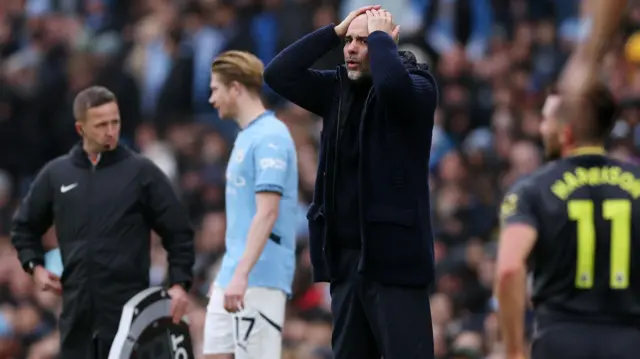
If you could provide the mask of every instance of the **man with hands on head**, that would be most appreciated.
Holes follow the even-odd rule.
[[[330,282],[334,323],[332,341],[335,359],[357,358],[368,359],[433,358],[432,329],[428,291],[433,279],[433,241],[430,221],[428,167],[434,113],[437,102],[436,84],[426,65],[417,63],[414,54],[397,50],[400,28],[394,24],[392,15],[379,6],[367,6],[351,12],[338,26],[329,25],[305,36],[278,54],[265,70],[265,82],[281,96],[323,118],[319,164],[313,202],[309,209],[310,253],[316,282]],[[331,72],[309,69],[323,55],[342,43],[346,63]]]

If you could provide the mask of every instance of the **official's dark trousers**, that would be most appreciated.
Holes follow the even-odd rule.
[[[94,327],[93,316],[88,306],[78,306],[74,307],[68,307],[60,318],[60,358],[65,359],[81,358],[84,359],[108,359],[110,348],[118,328],[110,330],[105,330],[108,328],[102,328],[102,335],[98,335],[98,333],[91,329]]]
[[[96,337],[92,338],[87,337],[84,341],[80,340],[74,340],[71,343],[69,340],[61,342],[60,359],[74,358],[93,359],[108,359],[111,346],[113,340],[107,340]]]
[[[382,355],[386,359],[433,359],[434,355],[432,325],[428,289],[383,285],[358,274],[357,269],[361,254],[359,250],[340,249],[332,255],[332,280],[330,288],[332,300],[331,306],[334,318],[334,328],[332,339],[334,359],[380,359]]]

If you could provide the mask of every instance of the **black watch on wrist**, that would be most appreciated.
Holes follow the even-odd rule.
[[[26,263],[24,268],[25,270],[28,274],[33,275],[34,270],[37,265],[36,262],[32,261],[30,261]]]

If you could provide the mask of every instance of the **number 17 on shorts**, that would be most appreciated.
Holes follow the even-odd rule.
[[[248,289],[245,298],[245,309],[237,314],[227,313],[223,306],[224,298],[224,290],[216,287],[213,291],[207,310],[204,335],[204,354],[235,354],[235,359],[267,359],[280,358],[282,349],[282,324],[284,320],[284,315],[286,300],[286,296],[282,291],[257,287]]]

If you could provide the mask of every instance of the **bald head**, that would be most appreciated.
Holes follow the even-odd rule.
[[[367,14],[361,14],[354,19],[350,24],[347,30],[346,36],[349,36],[350,34],[354,35],[362,36],[366,38],[369,35]],[[393,39],[398,43],[398,38]]]
[[[561,99],[559,95],[549,95],[546,100],[542,110],[542,115],[547,118],[552,117],[556,117],[561,103]]]
[[[357,37],[366,38],[368,37],[367,14],[361,14],[354,19],[350,24],[347,30],[346,37],[357,38]]]

